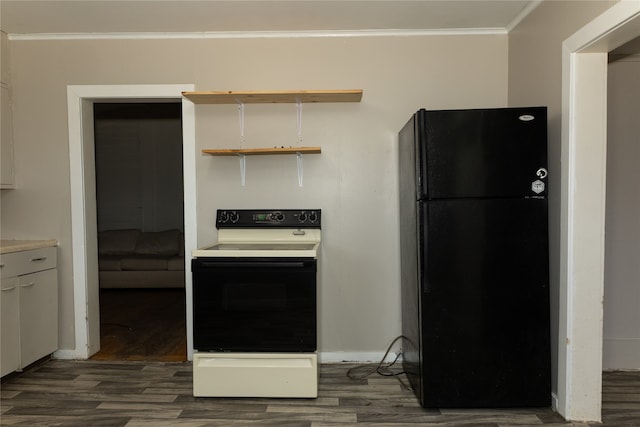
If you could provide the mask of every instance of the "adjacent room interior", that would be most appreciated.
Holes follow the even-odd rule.
[[[186,360],[186,347],[184,251],[181,104],[164,102],[151,103],[124,100],[116,103],[94,103],[95,156],[100,294],[100,351],[92,357],[98,360],[144,360],[177,361]]]

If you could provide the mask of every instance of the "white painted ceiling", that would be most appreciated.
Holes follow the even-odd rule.
[[[0,0],[0,30],[13,35],[88,33],[177,33],[222,32],[356,31],[426,31],[481,30],[507,31],[539,2],[527,0],[447,0],[443,1],[429,0],[240,0],[61,0]]]

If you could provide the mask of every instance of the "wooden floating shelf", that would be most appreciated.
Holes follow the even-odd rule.
[[[218,156],[254,155],[266,155],[289,154],[321,154],[321,147],[285,147],[279,148],[275,147],[273,148],[263,148],[241,149],[206,149],[202,150],[203,153]]]
[[[345,102],[360,102],[362,98],[363,90],[296,90],[292,91],[204,91],[182,92],[182,95],[196,104],[238,104],[261,103],[322,103]]]

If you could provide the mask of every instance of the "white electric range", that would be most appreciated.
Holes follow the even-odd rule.
[[[219,210],[217,214],[218,243],[192,252],[194,323],[194,343],[193,380],[195,396],[228,397],[317,397],[317,272],[318,252],[321,240],[321,213],[320,209],[302,210],[282,210]]]

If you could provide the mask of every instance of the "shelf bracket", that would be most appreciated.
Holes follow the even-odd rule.
[[[301,143],[302,141],[302,104],[301,100],[298,98],[296,99],[297,113],[297,122],[298,142]]]
[[[238,102],[237,105],[238,105],[239,119],[240,132],[241,142],[241,146],[242,148],[245,141],[245,104],[241,102]]]
[[[299,187],[303,187],[303,158],[302,153],[298,152],[296,154],[297,165],[298,181]]]
[[[245,186],[246,180],[245,182],[246,172],[246,155],[244,154],[238,154],[240,165],[240,174],[241,186]]]

